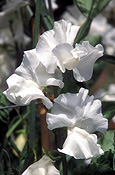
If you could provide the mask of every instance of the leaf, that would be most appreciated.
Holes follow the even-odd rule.
[[[106,111],[105,113],[104,111],[104,117],[110,120],[115,114],[115,108],[114,107],[115,103],[113,106],[109,107]]]
[[[101,144],[101,149],[102,147],[103,151],[109,151],[111,149],[113,152],[114,150],[114,130],[110,130],[106,131],[106,132],[98,141],[99,144]]]
[[[74,47],[75,45],[75,44],[80,42],[84,37],[86,37],[89,32],[90,27],[92,20],[91,19],[87,19],[80,28],[78,32],[74,41]]]
[[[7,139],[11,134],[17,127],[29,114],[30,113],[29,108],[26,109],[28,109],[25,114],[21,115],[23,116],[19,118],[20,117],[17,117],[13,118],[13,121],[11,121],[11,125],[10,123],[9,128],[6,134]]]
[[[38,41],[38,37],[40,25],[40,19],[41,5],[41,0],[37,0],[36,4],[35,17],[35,23],[34,34],[33,47],[34,48],[35,48]]]
[[[6,133],[8,129],[9,115],[9,111],[7,109],[1,108],[6,106],[6,101],[5,97],[1,91],[0,92],[0,109],[1,107],[0,112],[0,127],[1,125],[0,130],[0,148],[1,146],[2,145],[5,138]]]
[[[92,19],[96,16],[103,11],[103,10],[108,4],[111,0],[75,0],[75,2],[79,9],[83,15]]]
[[[24,147],[22,152],[21,153],[20,159],[19,170],[21,173],[26,169],[27,169],[27,167],[33,163],[34,163],[34,154],[33,150],[29,147],[29,143],[27,141]]]
[[[93,158],[92,163],[88,165],[81,166],[75,169],[73,175],[93,175],[91,174],[96,175],[113,175],[115,172],[113,169],[113,158],[114,154],[110,151],[106,152],[103,156],[102,154],[100,157]]]
[[[99,43],[101,43],[101,36],[100,35],[94,36],[88,35],[84,38],[83,39],[80,43],[82,43],[84,41],[89,41],[91,45],[95,46]]]
[[[103,62],[104,61],[112,64],[115,64],[115,56],[109,55],[105,55],[100,58]]]
[[[66,73],[64,75],[64,81],[63,79],[64,83],[64,86],[61,90],[60,88],[58,94],[63,93],[68,93],[66,92],[75,93],[76,92],[77,94],[79,87],[77,85],[78,82],[73,78],[73,72],[71,71],[66,71]]]
[[[21,10],[21,14],[23,22],[24,28],[25,33],[29,35],[30,37],[31,33],[30,28],[30,23],[33,16],[33,13],[29,5],[22,7]]]
[[[41,16],[43,25],[46,31],[47,30],[51,30],[52,29],[54,24],[54,20],[50,15],[45,5],[44,1],[41,1]]]
[[[0,112],[0,122],[7,123],[8,123],[9,119],[9,111],[6,109],[1,109]],[[4,107],[5,105],[6,107],[6,101],[5,97],[1,91],[0,92],[0,108]]]
[[[97,157],[92,159],[92,163],[94,163],[105,166],[106,164],[106,168],[107,167],[111,169],[113,169],[113,165],[114,153],[110,150],[108,151],[107,151],[103,154],[105,155],[101,155]]]

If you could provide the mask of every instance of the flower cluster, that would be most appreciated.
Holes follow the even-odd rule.
[[[101,104],[100,100],[93,100],[95,96],[88,96],[88,90],[81,88],[79,92],[80,93],[74,94],[68,93],[64,94],[60,94],[54,101],[55,102],[51,111],[51,113],[47,113],[47,121],[48,127],[50,130],[61,127],[67,127],[67,134],[68,132],[67,138],[64,143],[63,148],[62,150],[58,149],[61,152],[69,155],[74,157],[75,158],[80,159],[78,158],[87,159],[96,156],[100,154],[103,154],[103,151],[97,143],[97,137],[95,134],[91,134],[97,131],[103,133],[106,131],[107,127],[107,119],[103,118],[101,111]]]
[[[62,127],[67,127],[67,137],[63,145],[63,148],[58,148],[58,151],[68,155],[72,156],[77,159],[87,159],[104,153],[100,146],[97,142],[97,136],[93,133],[96,131],[103,133],[107,130],[107,119],[103,118],[101,111],[101,102],[98,100],[94,100],[94,97],[88,95],[88,89],[81,88],[77,94],[65,93],[67,94],[61,94],[54,100],[54,104],[44,95],[43,91],[45,87],[50,86],[57,86],[63,88],[64,85],[62,75],[67,70],[72,70],[74,78],[78,81],[81,82],[89,80],[92,76],[93,70],[93,66],[96,60],[103,55],[103,47],[99,44],[94,47],[87,41],[82,42],[82,44],[75,43],[75,47],[73,47],[74,41],[79,29],[79,26],[75,26],[63,20],[59,21],[54,23],[54,28],[50,30],[43,33],[40,38],[35,49],[27,51],[25,51],[23,60],[20,66],[15,70],[14,74],[9,77],[7,81],[8,89],[4,93],[8,99],[12,102],[16,104],[23,105],[27,105],[33,100],[38,98],[42,99],[44,105],[48,108],[52,108],[51,113],[47,113],[47,119],[46,117],[48,128],[51,130]],[[31,174],[36,174],[36,172],[45,175],[47,170],[49,175],[52,174],[50,171],[57,175],[60,173],[55,168],[51,169],[47,168],[52,166],[51,161],[47,156],[47,158],[43,157],[40,161],[40,163],[36,163],[30,166],[22,175]],[[38,165],[42,162],[42,166]],[[46,162],[47,166],[44,162]]]

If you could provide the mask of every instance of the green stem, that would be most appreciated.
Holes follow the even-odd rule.
[[[30,111],[28,110],[26,114],[25,114],[17,121],[15,123],[8,131],[6,134],[6,138],[8,139],[11,134],[17,127],[29,114]]]
[[[38,37],[40,24],[40,18],[41,4],[41,0],[36,0],[36,4],[35,19],[34,34],[33,44],[33,48],[35,48],[38,41]],[[33,148],[34,138],[35,124],[35,103],[33,100],[30,105],[30,131],[29,140],[29,144],[30,148]]]
[[[51,0],[48,0],[49,8],[50,15],[54,20],[54,17],[52,7]]]
[[[33,47],[34,48],[35,48],[38,41],[39,28],[40,24],[40,18],[41,4],[41,0],[37,0],[36,2],[36,6],[35,17],[35,21],[34,34]]]
[[[63,170],[63,175],[68,175],[67,166],[66,157],[67,156],[63,154],[62,156],[62,160]]]
[[[62,146],[67,136],[67,132],[65,128],[58,128],[54,130],[55,136],[55,144],[56,148],[62,148]],[[63,175],[67,175],[68,173],[67,168],[66,155],[62,154],[61,153],[61,158],[63,169]]]
[[[29,144],[30,148],[33,148],[34,139],[35,125],[35,103],[33,100],[30,105],[30,131],[29,140]]]

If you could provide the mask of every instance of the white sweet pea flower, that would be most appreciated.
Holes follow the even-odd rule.
[[[44,87],[51,85],[58,86],[61,88],[63,87],[62,77],[61,72],[57,69],[55,73],[56,74],[48,74],[45,69],[45,68],[39,61],[36,56],[36,51],[34,48],[33,50],[27,51],[25,51],[23,60],[20,66],[16,69],[14,74],[10,76],[7,80],[8,88],[4,93],[8,99],[9,100],[14,103],[20,105],[25,105],[29,104],[32,100],[39,98],[41,98],[44,104],[47,108],[51,108],[52,106],[52,102],[44,95],[42,91],[43,91]]]
[[[90,79],[92,75],[93,71],[93,66],[96,60],[103,55],[103,49],[102,45],[99,44],[94,47],[90,45],[88,41],[84,41],[81,46],[81,44],[76,44],[74,49],[73,46],[74,40],[79,29],[79,26],[72,25],[71,23],[67,23],[66,21],[62,20],[54,23],[54,27],[53,29],[43,33],[41,36],[41,38],[38,43],[36,48],[37,52],[37,55],[41,63],[46,67],[46,71],[49,73],[54,73],[58,66],[63,73],[67,70],[73,70],[74,76],[77,81],[86,81]]]
[[[53,164],[53,162],[48,156],[44,155],[41,159],[28,167],[22,174],[23,175],[60,175],[59,170],[57,170]]]
[[[99,144],[97,144],[97,136],[94,134],[90,134],[86,131],[77,127],[73,127],[75,128],[68,128],[68,134],[67,138],[64,143],[63,146],[63,150],[59,149],[57,150],[63,153],[68,154],[71,156],[72,156],[77,159],[85,159],[83,158],[87,159],[91,158],[95,156],[97,156],[104,153]]]
[[[96,156],[102,153],[104,153],[103,152],[100,147],[97,143],[97,138],[95,134],[91,134],[97,131],[103,133],[105,132],[108,126],[108,124],[107,119],[103,118],[103,116],[101,112],[101,104],[100,100],[92,100],[95,98],[92,96],[88,96],[88,91],[87,89],[81,88],[79,92],[80,93],[74,94],[68,93],[64,94],[60,94],[54,101],[55,102],[53,107],[51,111],[51,114],[47,112],[47,118],[46,118],[48,126],[50,130],[61,127],[67,127],[68,133],[67,139],[66,140],[61,151],[62,152],[72,156],[79,159],[80,158],[85,158],[87,159],[91,157]]]

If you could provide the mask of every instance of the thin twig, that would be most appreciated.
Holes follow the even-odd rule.
[[[11,106],[6,106],[0,107],[0,110],[13,108],[23,107],[25,106],[15,105],[9,105]],[[36,102],[35,105],[39,105],[43,103],[41,102]]]

